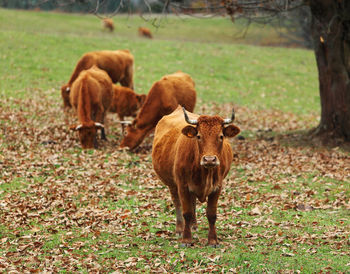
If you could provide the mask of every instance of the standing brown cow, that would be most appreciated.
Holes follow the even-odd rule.
[[[104,120],[106,112],[111,103],[113,90],[113,85],[110,78],[106,72],[94,66],[92,68],[82,71],[79,76],[73,84],[70,94],[70,103],[76,110],[79,123],[78,125],[73,125],[69,128],[78,131],[81,144],[83,148],[90,148],[97,147],[96,133],[98,129],[101,129],[101,138],[106,139],[104,128]]]
[[[181,72],[176,72],[176,73],[164,76],[158,81],[154,83],[149,92],[141,109],[132,124],[127,127],[127,134],[122,141],[120,147],[128,147],[129,149],[133,149],[139,145],[143,140],[155,127],[160,119],[165,115],[169,114],[176,109],[178,105],[184,106],[188,110],[192,112],[195,106],[196,98],[195,84],[192,79],[188,74]]]
[[[122,125],[123,133],[124,135],[124,125],[123,121],[126,116],[136,117],[137,112],[143,104],[146,97],[145,93],[140,95],[135,93],[131,88],[124,87],[117,85],[113,85],[113,97],[112,102],[109,109],[110,112],[117,113]]]
[[[105,50],[103,51],[97,51],[89,52],[83,55],[78,62],[67,84],[63,85],[61,88],[61,93],[64,104],[64,107],[71,107],[69,100],[70,87],[78,76],[82,70],[86,70],[90,68],[94,65],[103,70],[106,71],[114,83],[120,82],[121,85],[133,89],[133,68],[134,58],[132,54],[127,50],[121,50],[111,51]]]
[[[114,24],[112,19],[110,18],[104,18],[102,22],[103,26],[103,28],[107,29],[112,32],[114,31]]]
[[[139,35],[139,36],[144,37],[151,39],[153,38],[151,31],[147,28],[143,27],[139,27],[138,31]]]
[[[228,173],[233,159],[233,155],[231,147],[226,138],[233,137],[239,133],[241,129],[232,124],[234,117],[234,111],[230,119],[223,119],[218,116],[200,116],[190,113],[190,119],[185,110],[178,107],[174,112],[162,118],[156,127],[152,153],[152,158],[154,169],[157,174],[165,185],[169,188],[173,202],[176,208],[176,233],[182,233],[182,241],[184,245],[192,245],[191,226],[196,226],[196,216],[195,212],[196,198],[202,203],[207,201],[207,206],[206,215],[209,223],[208,244],[215,246],[218,244],[217,235],[215,225],[218,199],[222,188],[222,182]]]

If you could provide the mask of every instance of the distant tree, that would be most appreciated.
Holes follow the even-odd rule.
[[[309,7],[301,7],[297,9],[289,12],[279,14],[276,20],[272,24],[276,29],[281,37],[283,37],[287,39],[286,45],[293,45],[301,47],[309,48],[309,49],[313,48],[313,40],[311,34],[311,13]]]

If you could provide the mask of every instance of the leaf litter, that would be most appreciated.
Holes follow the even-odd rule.
[[[229,175],[225,181],[224,189],[219,201],[217,225],[221,246],[217,252],[205,252],[207,227],[203,206],[199,205],[198,211],[199,231],[194,233],[195,247],[199,254],[195,260],[186,250],[179,248],[178,237],[174,234],[175,216],[168,190],[160,183],[152,169],[151,156],[152,136],[147,138],[134,154],[118,148],[121,138],[121,129],[113,115],[109,113],[107,124],[108,142],[101,142],[100,149],[82,151],[77,137],[68,127],[76,118],[70,113],[63,113],[57,90],[33,90],[31,98],[24,99],[4,98],[0,99],[1,142],[0,165],[0,270],[8,272],[77,271],[85,269],[90,272],[135,271],[142,269],[149,272],[238,272],[250,268],[252,262],[229,263],[223,254],[244,244],[241,252],[259,252],[265,256],[278,250],[283,258],[295,258],[298,253],[314,255],[326,245],[334,256],[350,256],[350,220],[338,212],[350,209],[349,193],[350,169],[349,154],[338,149],[328,149],[282,144],[277,136],[293,131],[312,127],[317,118],[313,115],[302,117],[273,110],[255,110],[235,105],[236,123],[242,130],[241,137],[232,141],[235,158]],[[231,111],[233,104],[217,105],[198,102],[197,112],[226,116]],[[320,218],[308,221],[305,217],[315,212],[325,212],[336,219],[337,225],[329,225]],[[285,267],[284,271],[295,271],[294,267]],[[267,249],[258,248],[262,243],[267,244]]]

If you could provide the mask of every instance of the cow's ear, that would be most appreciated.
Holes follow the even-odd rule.
[[[83,125],[81,124],[77,125],[72,125],[70,126],[70,130],[72,130],[76,131],[83,128]]]
[[[142,106],[146,98],[146,94],[140,94],[142,95],[137,95],[137,99],[139,102],[141,106]]]
[[[230,125],[229,125],[223,128],[223,132],[224,136],[230,138],[236,136],[240,131],[240,129],[236,126],[232,124]]]
[[[75,123],[74,125],[70,125],[69,129],[72,130],[74,130],[75,131],[77,126]]]
[[[182,134],[183,134],[188,137],[191,138],[192,138],[196,136],[197,136],[198,132],[196,128],[192,126],[189,125],[187,126],[182,129]]]

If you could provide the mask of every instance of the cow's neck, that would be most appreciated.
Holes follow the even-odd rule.
[[[88,90],[88,86],[85,81],[82,81],[78,97],[78,106],[77,108],[78,118],[81,123],[86,123],[91,121],[91,111],[92,113],[91,106],[91,101]]]
[[[200,202],[205,202],[207,198],[211,193],[216,191],[218,189],[219,185],[220,176],[219,175],[219,168],[217,167],[212,168],[208,169],[203,167],[200,167],[200,177],[198,182],[196,183],[199,183],[196,194]]]

